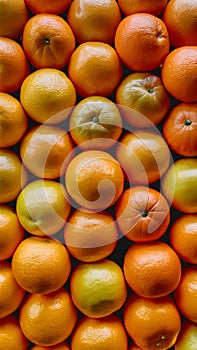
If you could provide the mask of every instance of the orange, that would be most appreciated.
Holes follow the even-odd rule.
[[[19,321],[22,330],[25,336],[32,342],[38,345],[42,345],[47,346],[55,345],[65,340],[70,335],[73,330],[77,320],[77,313],[69,294],[65,289],[62,288],[57,291],[46,295],[42,294],[29,294],[26,298],[20,309]]]
[[[191,264],[196,264],[197,266],[197,214],[186,214],[188,215],[183,215],[174,221],[170,230],[170,239],[171,245],[181,259]]]
[[[26,54],[30,62],[34,67],[39,68],[43,68],[48,67],[60,69],[66,66],[75,47],[75,38],[72,31],[70,27],[65,20],[61,17],[56,15],[43,13],[36,15],[30,18],[26,24],[23,33],[23,47]]]
[[[185,46],[176,49],[170,52],[170,53],[166,58],[162,66],[161,74],[164,85],[167,90],[172,96],[181,101],[186,103],[197,102],[197,46]]]
[[[152,123],[157,124],[162,121],[168,110],[170,105],[170,100],[168,95],[165,89],[159,76],[151,73],[133,73],[125,77],[118,87],[116,94],[116,101],[119,105],[118,106],[123,116],[129,124],[136,127],[140,127],[144,128],[152,126]],[[135,115],[130,109],[129,109],[130,108],[140,112]],[[125,108],[121,108],[121,105],[125,106],[129,108]],[[141,118],[140,113],[144,115]]]
[[[75,142],[80,148],[85,149],[106,149],[112,147],[116,142],[119,138],[122,131],[122,119],[118,109],[114,103],[110,100],[104,97],[96,96],[92,96],[84,99],[79,102],[73,110],[69,120],[69,128],[71,136]]]
[[[117,220],[117,222],[122,233],[124,235],[130,240],[137,242],[146,242],[153,241],[159,238],[164,235],[170,222],[170,209],[168,204],[166,200],[162,194],[155,190],[151,188],[143,186],[136,186],[125,190],[121,196],[117,203],[115,212]]]
[[[126,16],[130,15],[134,13],[144,12],[149,13],[153,15],[158,16],[162,11],[166,5],[167,4],[167,0],[159,0],[155,1],[149,0],[118,0],[118,4],[121,10]]]
[[[23,107],[29,116],[38,123],[57,124],[63,121],[67,118],[71,111],[71,107],[75,106],[76,98],[76,92],[74,87],[72,83],[68,78],[65,73],[59,70],[51,68],[44,68],[36,71],[30,74],[24,81],[21,87],[20,94],[20,99]]]
[[[68,133],[62,128],[55,126],[43,124],[30,128],[23,138],[20,144],[20,153],[23,163],[30,172],[35,175],[42,178],[51,179],[57,178],[65,172],[65,168],[72,154],[73,147],[73,143]]]
[[[27,121],[27,117],[20,103],[17,99],[10,95],[5,93],[0,93],[0,111],[1,109],[0,118],[0,147],[9,147],[14,145],[20,141],[27,128],[28,124]]]
[[[67,168],[65,177],[66,189],[73,200],[79,205],[92,210],[102,210],[114,204],[120,196],[122,192],[124,183],[124,177],[120,166],[116,159],[106,152],[97,150],[91,150],[80,153],[72,159]]]
[[[24,237],[24,230],[20,224],[18,220],[17,216],[13,208],[7,205],[0,205],[0,261],[8,259],[12,256],[18,245],[23,239]]]
[[[29,69],[27,60],[24,51],[18,43],[11,39],[3,37],[0,37],[0,54],[1,68],[0,91],[3,92],[8,92],[8,93],[16,91],[20,88],[23,81],[29,73]]]
[[[62,229],[68,216],[70,212],[71,207],[67,200],[65,189],[63,185],[55,181],[49,180],[36,180],[29,183],[21,192],[17,198],[16,209],[19,220],[21,224],[28,232],[39,236],[52,235],[56,233]]]
[[[48,350],[46,349],[51,350],[70,350],[69,346],[66,343],[62,342],[63,343],[59,343],[59,344],[48,347],[36,345],[31,348],[31,350]]]
[[[130,350],[141,350],[141,348],[140,348],[134,344],[130,346],[129,349]]]
[[[120,319],[114,315],[105,318],[99,319],[92,319],[87,317],[83,317],[79,322],[73,333],[71,342],[72,350],[101,350],[105,349],[110,350],[128,350],[128,344],[127,335],[123,325]]]
[[[25,24],[28,19],[28,15],[27,8],[26,8],[24,0],[0,0],[0,9],[1,7],[0,16],[0,36],[6,37],[14,40],[18,40],[22,34],[23,28]]]
[[[181,158],[176,161],[167,171],[162,180],[162,186],[163,192],[165,196],[174,208],[184,213],[192,214],[197,212],[197,162],[197,158]]]
[[[181,155],[186,157],[189,156],[197,156],[197,103],[193,104],[181,103],[172,109],[169,114],[165,120],[163,127],[163,135],[166,141],[172,150]]]
[[[124,264],[123,268],[125,277],[131,289],[140,296],[147,298],[156,298],[164,296],[174,291],[180,282],[181,274],[181,264],[177,255],[171,247],[167,244],[159,241],[148,243],[134,243],[127,251],[124,258]]]
[[[69,218],[67,220],[64,231],[64,237],[67,248],[70,254],[81,261],[88,262],[94,262],[105,258],[111,254],[114,250],[116,246],[118,238],[118,233],[117,228],[112,215],[106,211],[96,213],[92,213],[81,209],[73,211]]]
[[[140,349],[156,350],[158,349],[165,350],[169,348],[175,344],[178,335],[181,327],[181,321],[179,313],[172,298],[168,296],[156,299],[148,299],[132,295],[128,300],[125,306],[123,315],[125,326],[129,334],[132,339]]]
[[[121,20],[121,15],[119,7],[115,0],[99,0],[99,2],[95,2],[94,0],[75,0],[70,5],[67,17],[68,22],[70,25],[78,42],[81,43],[89,41],[99,41],[111,44],[114,39],[115,32],[117,27]]]
[[[70,4],[72,0],[58,0],[54,1],[42,0],[39,1],[35,0],[25,0],[25,2],[29,9],[34,13],[48,13],[59,14],[63,12],[67,9]]]
[[[27,174],[22,165],[21,159],[19,157],[15,152],[8,149],[1,149],[0,152],[0,187],[1,191],[0,196],[0,203],[6,203],[16,199],[16,198],[27,181]]]
[[[21,242],[14,253],[12,260],[12,272],[17,282],[22,288],[31,293],[42,294],[52,293],[62,287],[66,282],[71,270],[71,264],[69,255],[65,247],[60,243],[53,239],[38,237],[29,237]]]
[[[168,32],[170,37],[170,42],[174,47],[187,46],[196,46],[197,44],[196,31],[197,33],[197,4],[195,0],[171,0],[165,8],[162,18],[167,27]]]
[[[25,292],[17,283],[13,275],[10,263],[3,261],[4,262],[0,262],[0,293],[1,297],[0,302],[0,319],[14,312],[20,305],[24,296]]]
[[[132,133],[130,132],[125,133],[116,147],[116,158],[119,162],[125,173],[125,177],[129,180],[130,183],[139,184],[149,184],[159,180],[161,178],[168,168],[171,160],[170,155],[169,149],[165,141],[162,136],[158,132],[149,130],[134,130]]]
[[[86,97],[94,95],[104,96],[105,97],[111,94],[115,89],[119,83],[121,79],[122,75],[122,67],[118,56],[115,50],[109,45],[105,43],[99,42],[86,42],[78,46],[72,55],[68,67],[68,74],[75,87],[77,91],[82,97]]]
[[[115,46],[116,50],[122,61],[126,66],[128,68],[135,71],[140,71],[144,72],[157,68],[165,59],[169,52],[170,44],[167,30],[165,25],[161,19],[150,14],[146,13],[137,13],[126,17],[121,21],[116,31],[115,38]]]
[[[195,350],[197,346],[197,325],[187,320],[182,323],[181,330],[178,336],[177,340],[175,344],[175,350],[186,350],[190,349],[191,350]]]
[[[197,323],[197,310],[195,306],[197,303],[197,271],[196,266],[193,266],[189,267],[183,268],[181,280],[177,288],[174,293],[175,299],[179,309],[182,314],[183,315],[188,319],[193,322]]]
[[[121,269],[118,264],[111,260],[105,259],[98,262],[90,263],[79,263],[75,268],[71,274],[70,285],[71,297],[76,307],[85,315],[92,318],[101,318],[107,316],[120,309],[126,300],[127,294],[127,289],[125,280]]]
[[[20,328],[17,318],[12,315],[10,315],[0,320],[0,338],[1,350],[12,350],[17,347],[16,346],[21,350],[28,350],[28,342],[26,338],[24,336]]]

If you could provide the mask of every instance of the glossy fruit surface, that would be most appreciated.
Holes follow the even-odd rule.
[[[18,321],[16,317],[12,315],[10,315],[0,320],[0,337],[1,349],[4,350],[13,350],[13,346],[17,344],[18,347],[20,347],[20,350],[28,350],[28,342],[22,332]]]

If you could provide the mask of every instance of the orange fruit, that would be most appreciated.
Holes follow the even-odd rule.
[[[60,243],[54,239],[38,237],[29,237],[21,242],[14,253],[12,260],[12,272],[17,282],[22,288],[31,293],[42,294],[52,293],[62,287],[66,282],[71,270],[71,264],[69,255],[65,247]]]
[[[167,27],[168,32],[170,37],[170,42],[174,47],[187,46],[193,46],[197,45],[197,40],[196,36],[197,28],[197,5],[196,1],[192,0],[171,0],[165,8],[162,18]]]
[[[78,46],[72,55],[68,67],[68,74],[75,87],[77,91],[82,97],[86,97],[94,95],[104,96],[105,97],[111,94],[115,89],[119,83],[122,76],[122,67],[118,56],[115,50],[109,45],[105,43],[99,42],[86,42]]]
[[[161,74],[164,86],[171,95],[180,101],[188,103],[197,102],[197,50],[197,46],[185,46],[176,49],[170,52],[166,58],[162,66]]]
[[[19,323],[16,317],[12,315],[11,315],[1,319],[0,320],[0,338],[1,350],[12,350],[17,347],[21,350],[28,350],[28,342],[24,335],[23,334],[20,328]]]
[[[48,350],[46,349],[51,350],[70,350],[69,346],[64,342],[60,343],[59,344],[48,347],[47,345],[46,347],[44,346],[36,345],[31,348],[31,350]]]
[[[116,159],[106,152],[97,150],[91,150],[80,153],[72,159],[67,168],[65,177],[66,189],[73,200],[79,205],[92,210],[102,210],[114,204],[120,196],[122,192],[124,183],[124,177],[120,166]]]
[[[7,205],[0,205],[0,261],[2,261],[8,259],[12,256],[18,245],[23,239],[24,237],[24,230],[20,224],[18,220],[17,216],[13,208]]]
[[[8,149],[1,149],[0,152],[0,186],[1,190],[0,199],[0,203],[6,203],[16,199],[16,198],[27,181],[27,174],[23,167],[22,168],[22,163],[19,157],[15,152]]]
[[[113,315],[100,319],[92,319],[87,317],[83,317],[79,322],[76,327],[72,336],[71,342],[72,350],[91,350],[89,349],[100,350],[106,349],[111,350],[128,350],[128,344],[127,335],[123,325],[120,319],[114,315]]]
[[[30,62],[34,67],[39,68],[54,68],[61,69],[67,65],[71,55],[73,53],[75,46],[75,38],[72,31],[70,27],[65,20],[61,17],[56,15],[44,13],[36,15],[30,18],[26,24],[23,33],[23,39],[22,41],[24,50]]]
[[[163,242],[156,241],[149,243],[134,243],[127,251],[124,258],[124,265],[123,267],[126,280],[132,290],[140,296],[147,298],[156,298],[164,296],[174,291],[180,282],[181,274],[181,264],[177,255],[169,245]]]
[[[36,14],[39,13],[46,13],[59,14],[65,11],[69,6],[72,0],[59,0],[53,1],[43,0],[39,1],[35,0],[25,0],[25,2],[28,7],[32,12]]]
[[[81,43],[89,41],[100,41],[106,43],[111,44],[114,39],[115,32],[117,27],[121,20],[121,15],[119,7],[115,0],[100,0],[98,3],[93,0],[83,0],[83,2],[80,0],[76,0],[71,3],[67,16],[67,20],[71,27],[78,42]]]
[[[165,89],[159,76],[151,73],[132,73],[125,77],[118,87],[116,94],[116,101],[119,105],[118,106],[120,109],[121,113],[128,123],[136,127],[140,127],[144,128],[152,126],[152,123],[157,124],[162,121],[168,110],[170,105],[170,100],[168,95]],[[130,108],[140,112],[136,114],[129,109]],[[125,106],[129,108],[125,108],[121,108],[121,105]],[[140,113],[144,115],[140,118]]]
[[[183,215],[174,221],[170,230],[170,241],[171,245],[181,259],[189,263],[197,265],[197,214],[186,214],[188,215]]]
[[[141,348],[140,348],[134,344],[130,346],[129,349],[130,350],[141,350]]]
[[[197,346],[197,325],[187,320],[182,323],[181,330],[178,336],[177,340],[175,344],[175,350],[186,350],[190,349],[191,350],[195,350]]]
[[[144,12],[149,13],[153,15],[158,16],[162,11],[166,5],[167,4],[167,0],[159,0],[155,1],[149,0],[118,0],[118,4],[120,8],[124,15],[128,16],[129,15],[136,13]]]
[[[71,207],[67,200],[64,186],[56,181],[48,180],[35,180],[27,185],[21,192],[17,198],[16,207],[18,217],[21,224],[28,232],[39,236],[52,235],[56,233],[62,229],[68,216],[70,212]]]
[[[137,13],[126,17],[121,21],[116,31],[115,38],[115,48],[123,63],[131,70],[144,72],[157,68],[165,59],[169,52],[170,44],[167,30],[165,25],[161,19],[150,14],[146,13]]]
[[[0,262],[0,293],[1,297],[0,304],[0,319],[14,312],[20,305],[24,296],[25,292],[17,283],[13,275],[10,263],[3,261],[4,262]]]
[[[197,211],[197,160],[196,158],[181,158],[176,161],[167,171],[162,180],[162,186],[163,192],[165,196],[174,208],[184,213],[190,213],[188,214],[196,213]]]
[[[126,283],[121,269],[118,264],[111,260],[107,259],[92,263],[80,263],[76,266],[71,275],[70,282],[71,297],[76,307],[85,315],[92,318],[101,318],[107,316],[120,309],[126,300],[127,292]]]
[[[64,237],[67,248],[70,254],[80,261],[89,262],[94,262],[105,258],[111,254],[114,250],[116,246],[118,238],[118,233],[117,228],[112,215],[106,211],[96,213],[92,213],[82,209],[73,211],[67,220],[64,230]]]
[[[9,38],[14,40],[18,40],[22,34],[23,28],[25,24],[28,19],[28,13],[24,0],[0,0],[0,9],[1,7],[0,16],[0,36]]]
[[[71,107],[75,106],[76,98],[76,92],[74,87],[72,83],[65,73],[59,70],[51,68],[44,68],[36,71],[30,74],[24,81],[21,87],[20,94],[20,99],[23,107],[27,113],[29,117],[39,123],[57,124],[63,121],[67,118],[71,111]]]
[[[149,184],[159,180],[161,178],[168,168],[171,160],[170,155],[169,149],[164,139],[158,132],[149,130],[134,130],[132,133],[130,132],[125,133],[116,147],[116,158],[125,172],[125,176],[129,181],[130,183],[139,184]]]
[[[186,157],[189,156],[197,156],[197,104],[193,104],[181,103],[172,109],[169,114],[165,120],[163,127],[163,135],[166,141],[172,150],[181,155]]]
[[[190,266],[192,267],[187,267],[183,269],[182,274],[182,276],[179,284],[177,288],[174,293],[175,299],[179,309],[182,314],[183,315],[188,319],[193,322],[197,323],[197,310],[195,306],[197,303],[197,271],[196,266]]]
[[[156,299],[149,299],[143,298],[132,294],[128,300],[124,308],[124,312],[123,316],[126,329],[130,336],[137,346],[141,349],[155,350],[158,349],[165,350],[169,348],[175,344],[178,335],[181,327],[181,321],[179,313],[172,298],[168,296]]]
[[[122,131],[122,119],[118,109],[114,103],[110,100],[104,97],[96,96],[92,96],[84,99],[79,102],[73,110],[70,117],[69,122],[69,129],[71,136],[76,144],[83,149],[106,149],[112,147],[116,142],[119,138]]]
[[[27,121],[27,117],[20,103],[17,99],[10,95],[5,93],[0,93],[0,111],[1,109],[0,118],[0,147],[9,147],[14,145],[20,141],[27,128],[28,124]]]
[[[29,73],[29,69],[27,60],[24,52],[20,45],[15,41],[11,39],[4,37],[0,37],[0,54],[1,68],[0,91],[3,92],[8,92],[8,93],[16,91],[20,88],[23,81]]]
[[[168,204],[166,200],[162,194],[155,190],[151,188],[143,186],[136,186],[125,190],[121,196],[117,203],[115,212],[117,220],[118,225],[123,235],[125,235],[130,240],[137,242],[146,242],[153,241],[159,238],[164,235],[170,222],[170,209]]]
[[[30,128],[23,138],[20,144],[20,153],[23,163],[30,172],[35,175],[42,178],[51,179],[57,178],[65,172],[65,168],[72,154],[73,147],[73,143],[68,133],[62,128],[56,126],[50,125],[43,124]]]
[[[42,345],[47,346],[55,345],[65,340],[70,335],[73,330],[77,320],[77,312],[72,302],[71,298],[69,294],[65,289],[62,288],[57,291],[46,295],[42,294],[29,294],[26,298],[20,309],[19,321],[22,330],[25,336],[32,342],[38,345]]]

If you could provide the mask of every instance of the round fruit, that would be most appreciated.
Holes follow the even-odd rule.
[[[197,325],[189,321],[185,321],[182,325],[181,330],[178,336],[177,340],[175,344],[175,350],[195,350],[197,346]]]
[[[69,346],[64,342],[60,343],[59,344],[48,347],[47,345],[46,347],[44,346],[36,345],[31,348],[31,350],[48,350],[46,349],[51,350],[70,350]]]
[[[36,14],[39,13],[45,13],[60,14],[64,12],[69,6],[72,1],[73,0],[59,0],[53,1],[43,0],[39,1],[35,0],[25,0],[25,2],[28,7],[32,12]]]
[[[17,318],[12,315],[10,315],[0,320],[0,338],[1,350],[12,350],[16,348],[16,344],[20,350],[28,350],[28,342],[24,335],[23,334],[19,325]]]
[[[155,1],[149,0],[118,0],[118,4],[121,10],[126,16],[130,15],[134,13],[144,12],[149,13],[153,15],[158,16],[162,11],[166,5],[167,4],[167,0],[159,0]]]
[[[28,13],[24,0],[0,0],[0,9],[1,7],[0,16],[0,36],[9,38],[14,40],[18,40],[22,34],[23,28],[28,19]]]

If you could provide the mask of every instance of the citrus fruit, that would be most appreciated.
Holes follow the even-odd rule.
[[[69,214],[70,210],[70,206],[66,198],[65,189],[62,184],[51,180],[35,180],[27,185],[22,191],[19,195],[17,199],[16,208],[18,217],[21,224],[27,231],[35,235],[41,236],[46,235],[52,235],[56,233],[62,229]]]
[[[20,153],[23,163],[30,172],[35,175],[42,178],[51,179],[57,178],[65,172],[66,165],[72,155],[73,143],[68,133],[62,128],[52,125],[41,124],[30,129],[28,131],[25,135],[21,141],[20,146]]]
[[[73,83],[77,91],[82,97],[86,97],[94,95],[104,96],[105,97],[111,94],[115,89],[119,83],[122,76],[122,67],[118,56],[115,50],[109,45],[105,43],[99,42],[86,42],[78,46],[72,55],[68,67],[68,73],[69,77]]]
[[[70,280],[70,287],[72,299],[76,307],[85,315],[92,318],[101,318],[107,316],[120,309],[126,300],[127,292],[126,283],[121,268],[112,260],[105,259],[98,262],[90,263],[79,263],[72,272]]]
[[[165,59],[169,52],[170,44],[167,30],[165,25],[161,19],[150,14],[146,13],[138,13],[127,16],[120,23],[116,31],[115,38],[115,46],[116,50],[122,61],[129,69],[139,72],[145,72],[157,68]]]
[[[91,150],[80,153],[72,159],[67,168],[65,178],[67,192],[77,204],[86,208],[94,210],[102,210],[114,204],[120,196],[122,192],[124,183],[124,177],[119,163],[107,152],[94,150]]]
[[[28,7],[32,12],[36,14],[39,13],[48,13],[59,14],[63,12],[67,9],[70,4],[72,0],[58,0],[54,1],[42,0],[39,1],[35,0],[25,0],[25,2]]]
[[[87,317],[83,317],[79,322],[73,333],[71,342],[72,350],[101,350],[105,349],[112,350],[127,350],[128,348],[127,334],[121,321],[114,315],[113,315],[100,319],[92,319]]]
[[[124,312],[123,316],[126,329],[130,336],[137,346],[141,349],[155,350],[158,349],[165,350],[173,346],[176,341],[178,335],[181,327],[181,321],[179,313],[172,298],[169,296],[163,297],[156,299],[149,299],[143,298],[132,294],[128,300],[124,308]]]
[[[31,293],[42,294],[52,293],[62,287],[66,282],[71,270],[71,264],[69,255],[65,247],[60,243],[54,239],[38,237],[29,237],[22,241],[17,248],[12,259],[12,272],[17,282],[22,288]]]
[[[170,37],[171,44],[175,47],[197,45],[197,40],[196,36],[197,28],[197,5],[196,1],[192,0],[171,0],[165,8],[162,18],[167,27],[168,32]]]
[[[20,224],[18,220],[17,216],[13,208],[7,205],[0,205],[0,261],[2,261],[10,258],[13,254],[19,243],[23,240],[24,236],[24,230]]]
[[[39,68],[55,68],[60,69],[66,66],[75,47],[75,38],[72,31],[70,27],[65,20],[61,17],[56,15],[44,13],[36,15],[30,18],[26,24],[23,33],[23,39],[22,41],[24,50],[30,62],[34,67]]]
[[[196,264],[197,266],[197,214],[186,214],[188,215],[183,215],[174,221],[171,227],[170,232],[170,241],[171,245],[181,259],[191,264]]]
[[[12,350],[17,347],[16,346],[21,350],[28,350],[28,342],[22,332],[18,321],[16,317],[12,315],[10,315],[2,319],[0,319],[0,338],[1,350]]]
[[[123,267],[126,280],[132,290],[140,296],[147,298],[156,298],[164,296],[174,291],[180,282],[181,274],[181,264],[177,255],[169,245],[163,242],[156,241],[149,243],[134,243],[127,251],[124,258],[124,265]]]
[[[173,207],[182,212],[191,214],[197,212],[197,162],[197,158],[183,158],[177,160],[167,171],[162,181],[162,186],[163,192],[165,196],[172,205]]]
[[[88,262],[92,262],[100,260],[105,258],[113,252],[116,246],[118,238],[118,233],[117,228],[112,215],[106,211],[95,213],[84,211],[82,209],[73,211],[67,220],[64,230],[64,237],[67,249],[72,256],[81,261]]]
[[[44,346],[36,345],[31,348],[31,350],[48,350],[46,349],[51,350],[70,350],[69,346],[64,342],[63,342],[59,343],[59,344],[48,347],[47,345],[46,347]]]
[[[168,204],[166,200],[162,194],[155,190],[151,188],[143,186],[134,186],[124,191],[117,203],[116,206],[115,212],[118,225],[123,235],[125,235],[130,240],[137,242],[146,242],[153,241],[159,238],[164,235],[170,222],[170,209]]]
[[[6,261],[2,261],[4,262],[0,262],[0,293],[1,297],[0,302],[0,319],[14,312],[18,308],[21,303],[24,296],[25,292],[17,283],[13,275],[10,263]]]
[[[116,101],[120,109],[121,113],[128,123],[132,125],[132,126],[145,128],[150,127],[154,124],[158,124],[164,117],[169,109],[170,101],[169,97],[165,89],[159,76],[151,73],[133,73],[126,76],[122,81],[118,87],[116,94]],[[134,113],[129,108],[134,109],[144,115],[140,119],[140,115]],[[121,108],[121,105],[128,107],[128,108]]]
[[[46,295],[44,294],[29,294],[24,301],[20,309],[19,320],[21,328],[25,336],[32,342],[38,345],[42,345],[47,346],[55,345],[65,340],[70,335],[73,330],[77,320],[77,312],[72,302],[71,298],[69,294],[65,289],[62,288],[57,291]]]
[[[186,350],[190,349],[191,350],[195,350],[197,346],[197,325],[189,321],[184,321],[186,322],[182,323],[181,330],[178,336],[177,340],[175,344],[175,350]]]
[[[70,117],[69,122],[69,128],[71,136],[75,142],[80,148],[85,149],[106,149],[112,147],[116,142],[119,138],[122,131],[122,119],[118,109],[114,103],[110,100],[104,97],[96,96],[92,96],[84,99],[79,102],[73,110]]]
[[[162,66],[161,74],[164,86],[167,90],[172,96],[180,101],[188,103],[197,102],[197,50],[197,46],[184,46],[171,51],[166,58]]]
[[[116,147],[116,158],[119,162],[125,173],[125,177],[129,180],[130,183],[139,184],[149,184],[154,182],[160,179],[169,167],[170,161],[170,154],[169,149],[164,139],[158,132],[150,130],[135,130],[132,132],[128,132],[123,135]]]
[[[166,141],[172,150],[181,155],[187,157],[197,156],[197,104],[181,103],[172,109],[169,114],[165,120],[163,127],[163,135]]]
[[[9,38],[14,40],[18,40],[22,34],[23,28],[25,24],[28,19],[28,13],[24,0],[0,0],[0,9],[1,7],[0,16],[0,36]]]
[[[22,163],[19,157],[15,152],[8,149],[1,149],[0,152],[0,186],[1,190],[0,199],[0,203],[6,203],[16,199],[16,198],[27,181],[27,174],[23,167],[22,168]]]
[[[49,124],[56,124],[65,120],[68,116],[70,112],[76,101],[76,92],[74,87],[72,83],[65,73],[59,70],[51,68],[44,68],[33,72],[25,79],[21,87],[20,95],[20,99],[24,109],[30,117],[38,123],[42,123],[46,122]]]
[[[134,13],[144,12],[149,13],[153,15],[158,16],[162,11],[166,5],[167,4],[167,0],[159,0],[155,1],[149,0],[118,0],[118,4],[120,8],[124,15],[128,16]]]
[[[177,304],[180,311],[185,317],[191,321],[197,323],[197,310],[195,306],[197,303],[197,271],[196,266],[193,266],[189,267],[185,267],[182,272],[182,276],[179,284],[177,288],[174,293],[175,299]]]
[[[119,7],[115,0],[99,0],[99,2],[95,2],[94,0],[76,0],[71,3],[67,16],[67,20],[71,27],[78,42],[81,43],[89,41],[99,41],[111,44],[114,39],[115,32],[117,27],[121,20],[121,15]]]
[[[130,346],[129,349],[130,350],[143,350],[134,344]]]
[[[15,41],[6,37],[0,37],[0,52],[1,70],[0,91],[3,92],[10,93],[16,91],[20,88],[23,81],[29,73],[29,69],[27,60],[24,52],[20,45]]]

